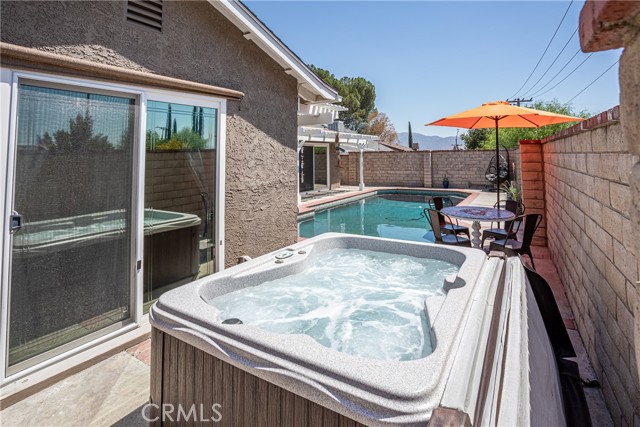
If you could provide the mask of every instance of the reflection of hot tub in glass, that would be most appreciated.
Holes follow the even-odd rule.
[[[43,253],[53,249],[58,250],[75,247],[121,237],[123,231],[127,225],[126,212],[118,210],[102,212],[49,220],[26,223],[21,231],[13,235],[13,243],[14,253],[24,252],[30,254]],[[198,226],[201,222],[200,218],[196,215],[152,209],[146,209],[144,220],[144,236],[163,233]]]
[[[378,238],[328,233],[261,257],[163,294],[149,312],[153,328],[151,401],[157,408],[200,405],[206,409],[217,403],[224,425],[253,425],[255,420],[268,420],[265,425],[328,426],[338,425],[401,426],[426,426],[438,410],[438,418],[454,409],[455,425],[462,425],[466,416],[470,424],[557,425],[564,423],[555,363],[540,314],[527,289],[522,267],[517,259],[488,258],[482,251]],[[153,415],[161,426],[164,414],[157,411]],[[501,399],[513,404],[500,406]]]
[[[199,228],[202,220],[196,215],[152,209],[145,209],[145,230],[144,279],[146,296],[145,301],[153,300],[159,296],[164,290],[195,279],[198,275],[200,264]]]
[[[144,262],[145,269],[144,283],[151,281],[154,289],[196,278],[199,270],[199,228],[201,221],[197,215],[153,209],[145,209],[144,224],[145,247]],[[23,257],[45,256],[52,253],[69,250],[82,250],[85,257],[101,257],[99,244],[123,238],[127,222],[125,211],[109,211],[51,220],[27,223],[21,231],[14,235],[14,256]],[[78,259],[75,263],[82,265],[82,260]],[[91,263],[86,265],[95,265],[95,258]]]
[[[11,330],[10,337],[13,360],[20,361],[35,355],[44,347],[55,347],[55,343],[46,345],[40,343],[61,340],[54,335],[79,336],[85,334],[80,329],[93,330],[112,323],[114,319],[125,319],[129,317],[131,294],[131,277],[128,269],[123,269],[117,260],[130,257],[132,266],[136,264],[131,254],[129,217],[125,210],[110,211],[25,223],[21,230],[13,235],[11,307]],[[145,283],[162,286],[194,280],[198,273],[200,219],[195,215],[155,210],[145,210]]]

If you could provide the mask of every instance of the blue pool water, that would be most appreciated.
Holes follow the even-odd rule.
[[[420,242],[433,242],[434,240],[429,224],[423,213],[424,208],[428,207],[428,201],[435,194],[384,194],[363,199],[316,213],[314,218],[299,223],[299,236],[309,238],[327,232],[336,232],[397,239]],[[467,196],[451,194],[447,195],[454,206]]]

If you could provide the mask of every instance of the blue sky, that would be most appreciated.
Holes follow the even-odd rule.
[[[411,121],[413,131],[431,135],[447,136],[456,134],[455,128],[425,127],[425,123],[477,106],[484,102],[505,99],[515,94],[533,70],[569,5],[566,1],[308,1],[275,1],[260,0],[245,2],[252,11],[305,62],[327,69],[337,76],[364,77],[376,85],[376,107],[389,116],[399,132],[407,131],[407,122]],[[571,36],[577,28],[583,1],[574,1],[549,50],[521,94],[531,87],[546,70],[569,39],[569,43],[555,64],[532,92],[541,87],[556,74],[579,49],[578,35]],[[535,100],[556,98],[564,104],[618,60],[622,50],[595,53],[575,72],[560,85]],[[575,109],[599,113],[620,103],[617,65],[572,102]],[[544,89],[549,89],[583,61],[588,55],[580,52],[560,75]]]

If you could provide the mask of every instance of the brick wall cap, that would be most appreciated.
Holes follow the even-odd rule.
[[[596,129],[596,128],[609,126],[620,122],[620,107],[619,105],[595,115],[579,123],[541,140],[542,144],[560,139],[563,139],[573,135]]]
[[[522,145],[536,144],[540,144],[543,142],[540,140],[521,140],[518,142]]]

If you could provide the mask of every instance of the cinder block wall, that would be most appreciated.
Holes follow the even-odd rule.
[[[145,179],[145,208],[151,208],[193,214],[205,218],[204,203],[201,193],[207,193],[208,203],[213,203],[215,195],[215,186],[216,150],[210,150],[196,152],[181,151],[175,152],[146,152]]]
[[[638,377],[634,339],[634,306],[636,302],[636,282],[639,278],[640,266],[629,213],[631,196],[630,173],[633,164],[638,163],[638,157],[629,153],[619,121],[618,107],[542,141],[541,148],[548,244],[553,259],[569,297],[577,325],[601,384],[604,396],[616,425],[637,425],[640,415],[640,381]],[[522,145],[522,163],[525,201],[528,191],[538,192],[538,188],[528,187],[530,165],[537,160],[531,149]]]
[[[315,183],[323,184],[327,184],[327,154],[323,153],[319,154],[317,152],[314,156],[315,179]]]
[[[364,176],[365,184],[369,186],[397,186],[442,188],[442,180],[445,175],[449,178],[451,188],[490,188],[491,184],[485,178],[486,170],[495,153],[495,150],[471,150],[456,151],[439,151],[389,152],[364,152]],[[341,183],[345,185],[359,185],[359,153],[352,152],[347,155],[341,156]],[[520,182],[520,160],[519,149],[509,150],[509,157],[515,177]]]
[[[442,178],[446,175],[449,179],[451,188],[489,188],[493,186],[485,179],[487,169],[495,154],[495,150],[466,150],[458,151],[448,150],[446,151],[433,151],[432,160],[432,187],[442,187]],[[509,160],[512,170],[515,164],[516,176],[520,176],[517,163],[519,158],[519,153],[517,149],[515,150],[509,150]],[[501,149],[501,156],[505,152]]]

